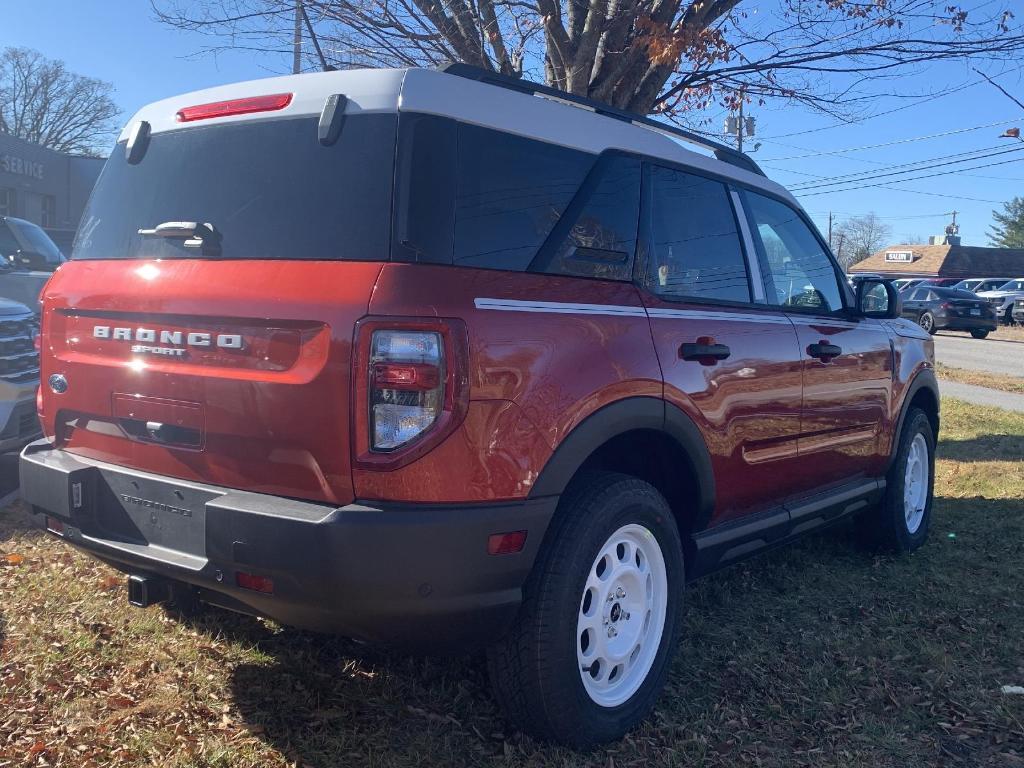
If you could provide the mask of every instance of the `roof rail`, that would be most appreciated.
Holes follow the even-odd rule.
[[[530,81],[491,71],[463,63],[448,63],[437,68],[440,72],[517,91],[526,94],[540,96],[578,106],[599,114],[662,133],[712,151],[716,159],[762,176],[767,176],[751,157],[727,145],[671,125],[654,120],[648,117],[616,108],[602,102],[576,95]]]

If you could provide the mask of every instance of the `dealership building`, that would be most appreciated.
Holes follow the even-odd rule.
[[[11,216],[21,218],[42,226],[64,252],[68,253],[89,195],[103,165],[104,159],[71,155],[51,150],[0,132],[0,216]]]
[[[1015,278],[1024,277],[1024,250],[960,245],[959,238],[945,238],[946,242],[926,245],[916,244],[900,244],[887,247],[850,267],[849,274],[868,273],[894,278]]]

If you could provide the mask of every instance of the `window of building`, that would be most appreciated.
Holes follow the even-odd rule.
[[[57,226],[57,206],[55,196],[51,195],[42,195],[42,205],[41,226],[45,228],[53,228]]]
[[[16,190],[9,188],[0,188],[0,216],[16,216]]]
[[[768,293],[769,303],[787,307],[831,313],[843,309],[843,303],[836,268],[817,238],[798,213],[787,205],[771,198],[748,192],[745,196],[747,211],[751,219],[751,227],[759,241],[764,268],[771,283]]]
[[[721,182],[672,169],[651,165],[649,169],[644,218],[649,229],[650,245],[646,282],[651,291],[664,297],[743,302],[752,301],[746,263],[728,191]]]

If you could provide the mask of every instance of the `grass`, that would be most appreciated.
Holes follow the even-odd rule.
[[[988,337],[990,339],[1020,341],[1024,341],[1024,326],[1018,325],[1006,325],[1000,324],[997,330],[991,333]]]
[[[0,766],[356,766],[489,765],[512,766],[833,766],[847,768],[950,766],[1024,766],[1024,696],[1004,696],[999,687],[1024,681],[1024,416],[945,401],[932,535],[927,545],[907,558],[863,553],[841,528],[703,580],[687,590],[683,642],[655,716],[620,743],[580,755],[509,732],[490,699],[481,662],[474,658],[427,660],[399,656],[214,610],[190,621],[174,620],[158,608],[142,611],[127,607],[120,575],[29,528],[27,517],[17,505],[0,513],[0,571]]]
[[[940,363],[935,363],[936,374],[941,378],[956,382],[985,387],[1018,394],[1024,394],[1024,370],[1021,376],[1013,376],[982,371],[978,371],[953,367]]]

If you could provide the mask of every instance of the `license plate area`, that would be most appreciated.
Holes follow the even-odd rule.
[[[91,534],[106,539],[144,546],[153,546],[200,557],[206,556],[206,503],[217,496],[213,493],[181,484],[165,482],[148,478],[100,470],[92,519],[95,529]]]
[[[980,308],[973,308],[971,309],[970,310],[970,315],[973,316],[980,316],[981,312]]]

